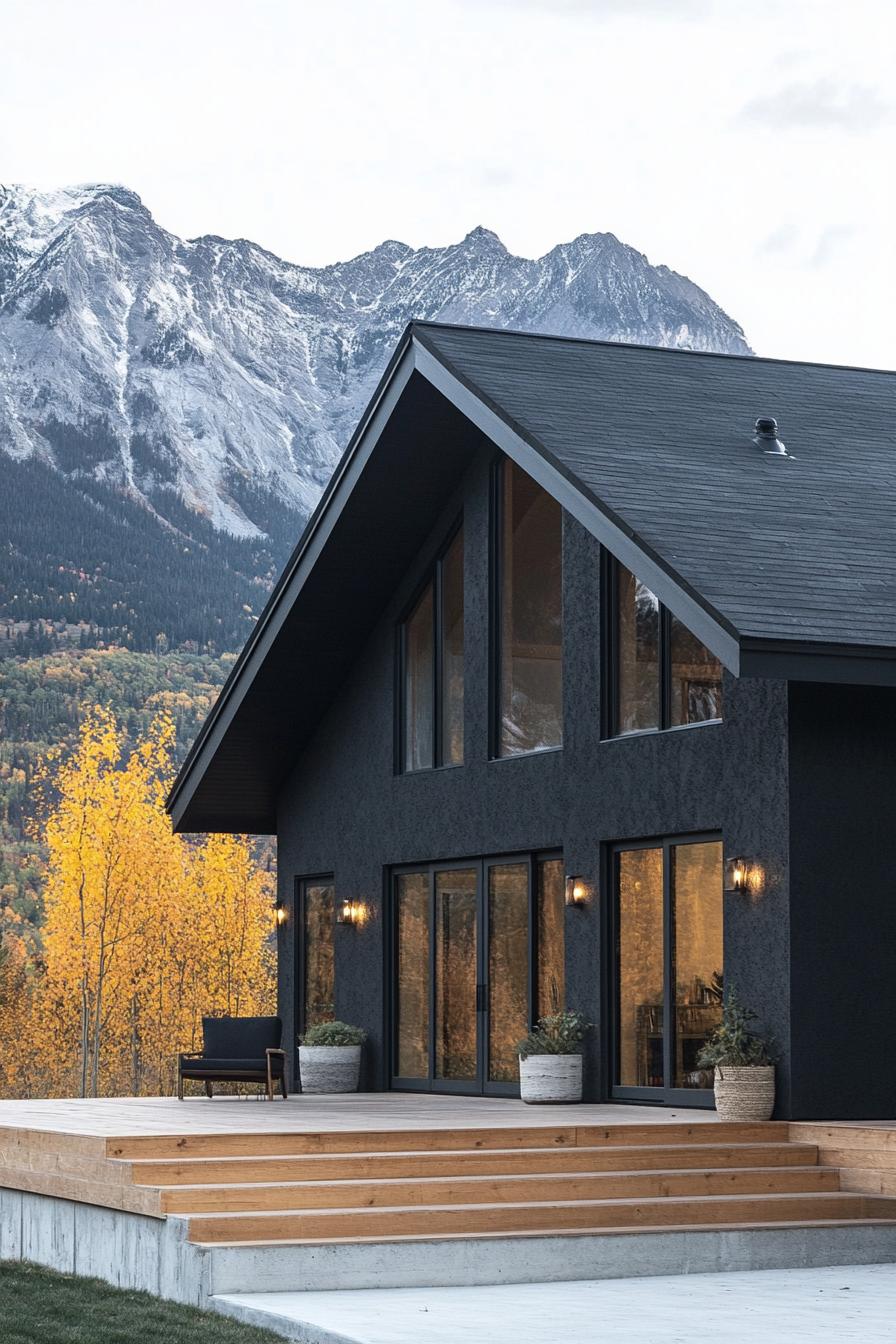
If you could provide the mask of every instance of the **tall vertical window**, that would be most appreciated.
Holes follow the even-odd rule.
[[[500,465],[497,496],[496,597],[497,711],[496,754],[503,757],[556,747],[562,744],[562,511],[558,502],[514,463],[506,458]]]
[[[332,1020],[335,1015],[334,937],[335,931],[335,890],[332,878],[300,879],[299,890],[301,944],[299,964],[301,973],[300,998],[300,1023],[303,1031],[318,1023]]]
[[[401,768],[407,772],[463,763],[464,684],[464,589],[463,530],[459,527],[438,559],[432,575],[400,628],[401,682],[400,725],[400,754]]]
[[[614,943],[615,947],[615,1096],[623,1089],[653,1089],[657,1100],[676,1101],[681,1091],[710,1091],[713,1071],[700,1068],[700,1051],[720,1021],[724,965],[722,845],[718,838],[682,838],[617,850],[615,857]]]
[[[722,671],[719,659],[658,601],[655,595],[623,565],[611,560],[612,629],[610,641],[613,689],[612,731],[618,735],[667,728],[720,719],[722,715]]]

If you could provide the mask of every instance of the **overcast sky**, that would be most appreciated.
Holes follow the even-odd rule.
[[[319,265],[354,255],[391,236],[416,245],[455,242],[478,223],[494,229],[514,252],[533,257],[583,232],[606,231],[698,282],[742,324],[757,353],[896,367],[896,82],[896,9],[891,0],[375,0],[0,0],[0,179],[48,186],[87,181],[119,181],[137,190],[162,225],[188,238],[203,233],[248,237],[293,261]]]

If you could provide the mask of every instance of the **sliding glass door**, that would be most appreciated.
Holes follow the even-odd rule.
[[[696,1063],[701,1047],[720,1019],[723,974],[722,879],[722,845],[716,837],[671,839],[650,844],[618,847],[614,855],[614,940],[615,944],[614,1009],[614,1096],[624,1099],[653,1101],[670,1104],[712,1104],[712,1076]]]
[[[556,855],[530,854],[449,864],[434,864],[399,870],[393,874],[392,909],[393,939],[392,982],[393,1087],[467,1093],[513,1094],[518,1091],[517,1044],[534,1018],[563,1005],[563,935],[564,903],[562,860]]]

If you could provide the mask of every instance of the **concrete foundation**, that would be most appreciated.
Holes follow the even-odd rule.
[[[212,1294],[265,1293],[292,1289],[320,1290],[415,1287],[445,1287],[608,1279],[743,1270],[896,1262],[896,1225],[856,1224],[824,1227],[773,1227],[738,1230],[713,1230],[549,1236],[369,1243],[210,1248],[210,1287]]]
[[[22,1259],[64,1272],[102,1279],[116,1286],[144,1290],[161,1297],[193,1305],[206,1306],[209,1293],[209,1257],[206,1250],[185,1241],[186,1221],[174,1218],[160,1219],[114,1209],[0,1187],[0,1259]]]
[[[0,1187],[0,1259],[24,1259],[65,1272],[101,1278],[117,1286],[145,1290],[163,1298],[201,1306],[216,1305],[215,1295],[381,1288],[449,1287],[636,1278],[648,1276],[896,1262],[896,1224],[856,1223],[816,1227],[806,1226],[604,1234],[440,1239],[436,1241],[221,1246],[192,1244],[186,1238],[187,1221],[173,1216],[164,1219]]]

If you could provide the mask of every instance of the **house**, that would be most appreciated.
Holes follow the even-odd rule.
[[[588,1098],[711,1106],[710,1078],[696,1065],[700,1046],[719,1015],[719,984],[733,985],[775,1035],[780,1053],[777,1115],[795,1118],[891,1118],[896,1104],[896,859],[888,851],[896,826],[896,377],[891,373],[416,323],[407,329],[345,455],[178,778],[168,804],[177,830],[275,833],[278,838],[280,1009],[291,1035],[333,1013],[368,1029],[367,1088],[500,1095],[517,1091],[516,1043],[533,1017],[566,1003],[597,1024],[586,1060]]]

